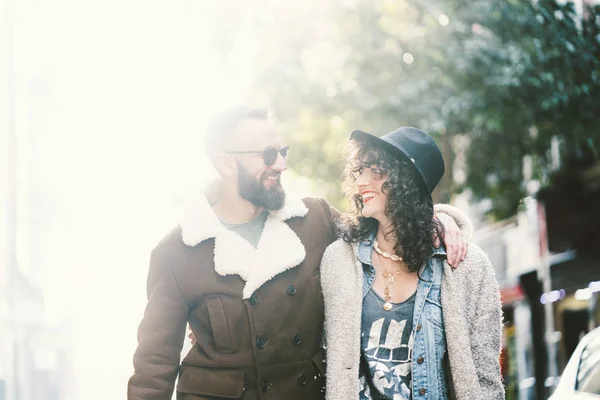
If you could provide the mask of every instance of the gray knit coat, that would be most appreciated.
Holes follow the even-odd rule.
[[[501,379],[499,358],[501,345],[502,325],[502,313],[498,287],[492,266],[486,254],[475,245],[469,244],[468,255],[455,271],[445,262],[441,293],[443,316],[449,360],[448,386],[451,398],[459,400],[489,400],[504,399],[505,395]],[[327,377],[326,400],[358,400],[358,376],[359,372],[363,271],[362,265],[356,258],[357,246],[338,240],[328,247],[322,260],[321,269],[321,282],[325,306],[325,339],[327,347]],[[459,210],[449,206],[436,206],[436,212],[444,212],[454,217],[465,234],[470,236],[471,230],[470,222]],[[413,393],[413,398],[425,399],[425,397]]]

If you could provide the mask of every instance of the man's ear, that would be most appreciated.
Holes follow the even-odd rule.
[[[231,176],[237,174],[237,163],[235,158],[231,155],[220,153],[217,158],[216,168],[219,173],[224,176]]]

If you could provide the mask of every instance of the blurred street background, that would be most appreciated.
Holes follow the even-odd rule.
[[[488,252],[500,283],[505,316],[502,365],[508,399],[548,399],[581,337],[600,323],[600,0],[300,0],[221,0],[117,0],[0,0],[0,400],[100,400],[124,398],[136,343],[136,330],[145,306],[145,282],[151,248],[177,222],[187,195],[215,176],[203,154],[202,137],[207,117],[224,106],[243,102],[271,108],[274,122],[291,151],[284,183],[298,194],[323,197],[342,210],[347,207],[340,190],[341,152],[353,128],[383,134],[403,124],[427,130],[443,149],[447,172],[434,200],[451,203],[469,214],[476,228],[472,240]]]

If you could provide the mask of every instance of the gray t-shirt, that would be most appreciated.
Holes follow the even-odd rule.
[[[267,219],[268,213],[269,212],[265,211],[264,212],[252,220],[248,222],[241,224],[229,224],[222,221],[221,222],[226,228],[236,233],[245,239],[255,247],[257,247],[259,241]]]
[[[362,312],[361,337],[360,391],[359,396],[361,400],[389,399],[394,400],[411,400],[411,363],[413,343],[412,338],[413,314],[416,292],[404,302],[394,304],[391,310],[387,311],[383,309],[384,301],[372,288],[364,298]]]

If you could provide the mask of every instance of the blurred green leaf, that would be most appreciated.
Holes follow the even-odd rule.
[[[600,6],[586,8],[584,19],[577,15],[571,2],[502,0],[432,0],[425,2],[414,0],[342,0],[322,3],[310,0],[289,10],[273,0],[258,0],[239,12],[238,20],[250,21],[261,45],[259,58],[262,62],[254,82],[254,92],[267,96],[282,132],[293,149],[290,158],[290,167],[314,180],[324,196],[337,205],[345,205],[337,184],[341,173],[339,155],[353,129],[363,129],[380,135],[403,125],[419,126],[436,137],[448,160],[454,160],[453,147],[449,145],[454,135],[467,135],[470,139],[467,155],[467,179],[464,185],[454,185],[451,169],[442,183],[438,196],[446,196],[468,187],[478,199],[490,198],[493,203],[491,217],[503,218],[514,214],[524,193],[522,162],[524,155],[533,156],[533,178],[543,180],[551,173],[549,151],[554,136],[559,139],[563,159],[598,158],[600,142]],[[228,44],[235,42],[237,24],[232,24],[219,37]],[[269,9],[271,24],[261,23],[261,19],[247,17],[259,15]],[[238,39],[247,32],[239,28]]]

